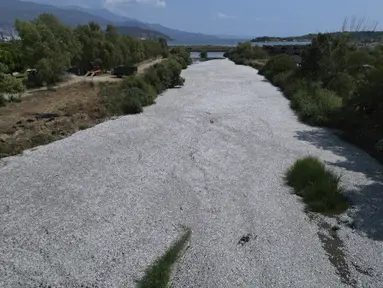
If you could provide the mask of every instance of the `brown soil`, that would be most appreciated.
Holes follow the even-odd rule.
[[[116,85],[121,79],[108,75],[101,75],[93,78],[85,79],[82,77],[73,77],[67,81],[56,86],[54,91],[49,91],[45,88],[28,91],[28,97],[24,97],[21,103],[10,103],[5,107],[0,107],[0,158],[18,154],[27,149],[46,144],[51,142],[68,136],[76,132],[90,127],[102,122],[110,116],[103,102],[99,95],[100,85]],[[149,67],[163,60],[161,59],[147,60],[138,66],[138,74],[142,74]]]
[[[11,103],[5,107],[0,107],[0,157],[10,156],[20,153],[24,150],[30,148],[57,140],[67,136],[79,130],[87,128],[96,124],[102,121],[108,116],[105,107],[98,96],[99,86],[93,83],[84,82],[74,84],[70,86],[58,88],[56,91],[41,91],[37,92],[31,97],[27,97],[20,103]]]

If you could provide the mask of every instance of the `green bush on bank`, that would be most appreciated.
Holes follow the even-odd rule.
[[[323,163],[317,158],[309,156],[304,158],[298,159],[287,171],[285,177],[286,183],[294,189],[294,193],[301,197],[306,205],[306,209],[313,212],[318,212],[327,215],[333,215],[341,213],[348,209],[349,204],[346,198],[342,193],[342,190],[340,186],[340,177],[336,175],[331,171],[327,169]]]
[[[200,58],[205,59],[208,57],[208,53],[206,49],[203,49],[200,53]]]
[[[181,47],[174,47],[169,51],[172,56],[177,58],[180,57],[184,60],[182,62],[176,59],[178,63],[179,62],[182,65],[183,69],[186,69],[188,65],[192,64],[192,60],[191,59],[190,54],[185,48]]]
[[[307,85],[300,88],[294,93],[292,95],[290,99],[291,100],[290,104],[292,109],[296,111],[298,115],[300,120],[311,125],[322,126],[331,126],[332,120],[338,111],[339,112],[342,106],[342,99],[333,92],[329,90],[324,89],[315,87],[311,87]]]
[[[330,78],[328,82],[325,86],[326,89],[333,91],[338,95],[341,97],[346,99],[346,98],[350,97],[356,89],[357,87],[357,80],[352,76],[344,72],[341,72],[334,75]]]
[[[131,76],[127,77],[117,86],[111,86],[105,85],[100,92],[101,99],[106,102],[106,107],[110,113],[116,115],[135,114],[143,112],[143,107],[154,104],[157,95],[161,93],[167,89],[176,87],[184,84],[184,80],[180,75],[182,70],[182,66],[185,61],[185,57],[172,57],[149,68],[143,76]]]
[[[289,56],[284,54],[280,54],[271,58],[261,70],[259,70],[259,74],[264,75],[266,78],[271,79],[278,74],[285,72],[293,71],[297,68],[295,61]]]
[[[282,91],[287,88],[287,87],[292,79],[293,79],[294,73],[293,71],[287,71],[279,73],[275,75],[274,75],[271,81],[273,84],[274,85],[280,88],[281,88]]]

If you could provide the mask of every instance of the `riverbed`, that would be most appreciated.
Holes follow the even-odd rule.
[[[190,66],[182,75],[187,80],[184,87],[166,91],[153,106],[147,107],[142,114],[125,116],[103,123],[59,141],[27,151],[23,155],[2,159],[0,167],[0,248],[0,287],[134,287],[135,279],[142,277],[146,268],[165,252],[187,226],[192,230],[191,242],[174,270],[173,287],[351,287],[383,287],[383,234],[379,204],[382,198],[381,165],[353,146],[341,141],[328,130],[310,127],[299,122],[281,93],[250,67],[236,65],[228,60],[214,60]],[[312,217],[304,212],[303,204],[284,183],[283,173],[297,158],[305,155],[316,155],[337,172],[341,173],[345,194],[352,199],[353,209],[348,216],[356,220],[353,228],[332,219]],[[323,221],[337,227],[338,238],[343,248],[342,261],[350,279],[345,280],[325,246],[320,225]]]

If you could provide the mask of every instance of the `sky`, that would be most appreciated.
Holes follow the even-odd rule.
[[[304,0],[191,0],[73,0],[77,5],[88,6],[95,8],[103,7],[120,14],[146,22],[158,23],[168,27],[186,31],[217,35],[258,36],[294,36],[308,33],[338,31],[346,17],[354,17],[365,20],[368,26],[372,26],[373,22],[379,22],[383,17],[383,0],[322,0],[318,1]]]

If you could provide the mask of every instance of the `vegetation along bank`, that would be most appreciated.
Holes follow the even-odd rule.
[[[15,25],[21,39],[0,44],[0,158],[20,153],[24,150],[60,139],[80,130],[85,129],[116,115],[122,115],[142,112],[143,107],[154,104],[157,96],[165,90],[183,84],[185,80],[179,75],[191,62],[189,52],[180,47],[169,49],[165,39],[143,40],[119,34],[113,25],[108,25],[104,32],[95,22],[79,26],[73,29],[64,25],[53,15],[43,14],[33,21],[29,22],[16,21]],[[60,82],[66,81],[68,69],[77,70],[81,76],[94,65],[102,71],[108,71],[119,65],[138,65],[143,61],[148,68],[142,73],[128,76],[121,80],[114,78],[107,78],[106,82],[100,81],[79,81],[74,84],[55,89],[41,90],[25,98],[25,91],[29,87],[52,86]],[[163,61],[154,61],[151,67],[147,60],[163,58]],[[27,74],[31,69],[36,72]]]
[[[259,47],[254,47],[249,43],[241,43],[235,48],[226,53],[227,57],[237,64],[251,66],[259,70],[259,74],[264,75],[270,82],[279,87],[284,94],[290,101],[291,108],[296,112],[300,120],[310,125],[330,127],[342,131],[341,136],[354,143],[381,161],[383,161],[383,100],[382,96],[383,86],[383,45],[371,47],[356,44],[347,32],[340,36],[335,37],[331,34],[318,34],[313,39],[311,45],[305,47],[301,52],[299,61],[287,53],[283,53],[270,57],[266,51]]]

